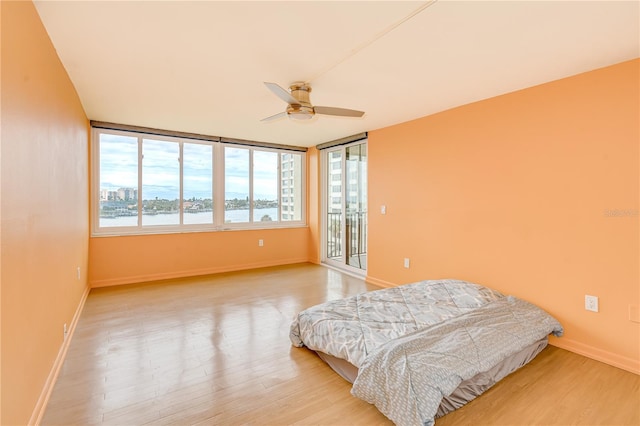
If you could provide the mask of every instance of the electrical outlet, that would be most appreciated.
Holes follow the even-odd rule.
[[[258,242],[258,246],[262,247],[264,246],[264,242],[263,239],[259,239]]]
[[[67,329],[67,325],[65,322],[63,325],[63,339],[66,339],[68,330]]]
[[[596,312],[600,311],[599,310],[599,306],[598,298],[597,296],[585,295],[585,309],[589,311]]]
[[[404,258],[404,268],[410,268],[410,259],[408,258]]]
[[[380,209],[380,213],[383,215],[387,214],[386,213],[386,205],[381,205]]]
[[[77,279],[80,280],[81,278],[81,269],[79,265],[77,268]]]

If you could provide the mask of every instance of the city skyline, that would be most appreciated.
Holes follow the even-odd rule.
[[[122,187],[116,188],[116,186],[112,186],[108,187],[117,189],[100,188],[100,201],[118,201],[137,200],[137,189],[129,187]],[[113,193],[117,193],[123,190],[131,190],[135,192],[134,197],[121,197],[117,200],[110,200],[106,197],[102,197],[105,192]],[[248,194],[244,193],[231,193],[225,192],[225,201],[236,199],[244,199],[248,197]],[[266,194],[255,194],[253,198],[256,200],[264,200],[275,201],[279,199],[277,196],[271,199]],[[213,200],[211,196],[204,197],[204,196],[185,197],[182,198],[187,201],[194,199],[199,200]],[[180,197],[174,198],[158,197],[158,199],[169,200],[169,201],[178,200]],[[157,198],[143,198],[143,201],[153,200]]]

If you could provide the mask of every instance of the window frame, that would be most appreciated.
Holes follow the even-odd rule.
[[[307,204],[306,171],[306,152],[233,142],[197,139],[186,137],[161,135],[135,131],[92,127],[91,160],[91,199],[90,213],[92,237],[203,232],[212,232],[232,230],[243,230],[307,227],[306,208]],[[138,150],[137,204],[138,208],[137,214],[138,222],[136,226],[116,226],[100,227],[101,180],[100,159],[100,138],[102,134],[137,138]],[[142,204],[142,171],[144,166],[142,156],[144,139],[179,143],[179,225],[143,225]],[[212,146],[212,184],[213,222],[202,224],[184,224],[184,143],[208,145]],[[225,147],[249,149],[249,172],[249,221],[225,223]],[[278,198],[277,217],[270,221],[252,221],[254,212],[253,175],[253,154],[257,151],[278,153],[276,176],[278,184],[277,193]],[[282,157],[286,154],[300,155],[300,220],[282,220]]]

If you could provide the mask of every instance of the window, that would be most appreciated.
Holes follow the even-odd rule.
[[[248,146],[244,145],[94,128],[92,150],[93,159],[92,222],[93,235],[110,235],[210,231],[228,229],[244,229],[304,226],[304,153],[274,148]]]
[[[258,150],[254,148],[241,148],[230,146],[225,146],[225,223],[273,222],[278,220],[280,205],[278,198],[279,152]],[[288,181],[281,177],[281,185],[285,186]]]
[[[100,163],[99,184],[99,227],[104,228],[138,226],[138,160],[139,156],[137,138],[128,136],[108,134],[100,134],[99,148],[93,152],[99,152]]]
[[[173,142],[159,141],[147,139],[143,139],[142,144],[142,226],[159,225],[180,225],[180,144]]]
[[[225,159],[224,157],[225,171],[224,179],[225,185],[225,223],[248,223],[250,215],[249,202],[250,183],[249,174],[250,164],[249,159],[250,149],[225,147]]]
[[[253,197],[252,201],[253,211],[252,219],[255,221],[270,222],[268,221],[278,220],[280,204],[278,201],[278,183],[279,169],[278,154],[274,152],[254,151],[253,154]],[[287,182],[284,178],[280,178],[283,185]]]
[[[182,197],[183,201],[183,224],[209,224],[213,223],[213,146],[209,144],[204,144],[184,143],[183,148],[183,193]]]

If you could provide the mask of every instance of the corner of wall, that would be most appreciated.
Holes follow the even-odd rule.
[[[68,330],[67,335],[60,348],[51,370],[46,380],[39,398],[34,409],[28,424],[31,425],[39,425],[46,410],[47,405],[60,371],[64,363],[65,357],[72,340],[74,332],[83,309],[90,290],[90,286],[86,285],[85,290],[74,314]]]
[[[386,288],[396,287],[398,285],[393,283],[373,277],[367,275],[365,279],[365,282],[371,284],[381,287]]]

